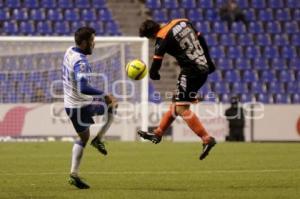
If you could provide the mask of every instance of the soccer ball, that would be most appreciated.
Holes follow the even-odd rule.
[[[126,66],[126,70],[127,76],[131,79],[136,80],[140,80],[144,78],[146,76],[147,72],[147,68],[146,64],[142,61],[138,59],[134,59],[136,60],[129,61]]]

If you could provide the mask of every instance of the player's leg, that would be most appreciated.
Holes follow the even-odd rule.
[[[175,113],[175,107],[173,103],[172,105],[171,103],[170,108],[163,116],[158,127],[152,132],[146,132],[139,130],[138,133],[140,136],[151,141],[156,144],[157,144],[160,142],[163,135],[166,131],[167,129],[172,123],[176,118],[177,115]]]

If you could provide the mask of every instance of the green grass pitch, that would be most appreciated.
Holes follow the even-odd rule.
[[[87,199],[118,199],[122,198],[135,199],[199,199],[203,198],[218,199],[237,199],[241,198],[258,199],[300,199],[300,143],[219,143],[204,161],[198,160],[201,147],[200,143],[179,143],[163,142],[157,145],[146,142],[109,142],[107,146],[110,154],[106,157],[99,154],[94,148],[87,146],[81,167],[81,174],[92,187],[88,190],[79,190],[67,183],[72,143],[56,142],[48,142],[44,143],[0,143],[0,199],[66,199],[70,198]]]

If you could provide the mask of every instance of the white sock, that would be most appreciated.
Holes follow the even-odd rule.
[[[73,146],[72,153],[71,171],[71,174],[73,174],[77,175],[78,173],[79,168],[80,164],[84,149],[84,144],[80,141],[76,141]]]
[[[106,119],[105,123],[106,122],[102,127],[97,134],[98,139],[100,139],[101,140],[104,135],[107,131],[111,125],[112,123],[114,118],[114,114],[112,113],[108,113],[105,119]]]

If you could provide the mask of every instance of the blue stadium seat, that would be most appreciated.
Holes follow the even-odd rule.
[[[284,46],[281,51],[281,55],[283,58],[287,58],[289,59],[293,58],[297,56],[297,53],[295,47],[291,46]]]
[[[6,0],[5,4],[6,2],[6,7],[9,8],[20,8],[21,6],[21,0]]]
[[[277,22],[268,22],[267,25],[266,29],[268,33],[281,33],[282,29],[281,31],[281,26],[279,22],[275,21]]]
[[[242,8],[244,9],[248,9],[249,8],[249,4],[248,0],[237,0],[238,5]]]
[[[294,69],[296,69],[300,71],[300,58],[292,58],[291,60],[290,58],[289,67],[289,68]]]
[[[268,7],[273,8],[280,8],[284,7],[284,5],[283,0],[268,0]]]
[[[202,10],[200,9],[190,9],[188,10],[187,11],[187,18],[191,20],[192,22],[201,21],[203,20]]]
[[[33,22],[31,21],[23,21],[20,23],[20,27],[19,28],[21,33],[27,35],[34,35],[36,33],[35,28],[35,26]]]
[[[227,24],[226,24],[222,22],[214,22],[213,25],[213,31],[216,33],[226,33],[228,32],[228,28]]]
[[[257,46],[248,46],[247,48],[246,46],[245,53],[247,58],[251,58],[253,59],[261,56],[260,48]]]
[[[243,73],[243,74],[242,78],[244,82],[248,82],[250,83],[257,82],[258,78],[256,72],[252,70],[245,70]]]
[[[188,9],[192,8],[196,8],[196,1],[194,0],[182,0],[181,2],[181,6],[180,7]]]
[[[215,46],[219,44],[217,38],[217,34],[207,34],[204,36],[206,41],[209,46]]]
[[[267,94],[265,94],[261,93],[257,95],[256,100],[257,102],[266,103],[272,103],[272,101],[271,96],[270,96]]]
[[[207,22],[196,22],[195,26],[198,31],[202,33],[210,33],[211,31],[210,23],[206,21]]]
[[[236,44],[235,39],[235,35],[231,34],[222,34],[220,37],[220,41],[221,45],[230,46],[232,46]]]
[[[40,4],[39,6],[39,1],[37,0],[24,0],[23,5],[25,6],[23,7],[30,8],[32,9],[33,8],[39,8]]]
[[[292,103],[295,104],[300,104],[300,95],[296,93],[292,95]]]
[[[107,0],[91,0],[91,5],[92,7],[97,9],[102,8],[106,8],[107,6],[106,7]],[[158,1],[160,0],[156,0]]]
[[[289,82],[285,83],[287,84],[287,92],[291,94],[297,93],[298,92],[298,88],[297,84],[296,84],[293,82]]]
[[[218,60],[218,64],[217,66],[221,69],[226,70],[235,68],[234,67],[234,65],[232,59],[220,58]]]
[[[214,46],[216,47],[211,47],[210,49],[210,53],[212,58],[225,58],[225,52],[224,47],[220,46]]]
[[[6,34],[7,35],[18,35],[19,33],[19,31],[17,23],[13,21],[4,21],[3,26],[4,31]]]
[[[224,80],[229,82],[233,82],[240,81],[240,76],[238,71],[234,70],[227,70],[229,71],[225,71],[225,75]]]
[[[74,7],[73,2],[72,0],[57,0],[57,6],[60,8],[66,9],[67,8],[73,8]]]
[[[151,9],[157,9],[161,8],[161,1],[159,0],[146,0],[146,7],[150,8]]]
[[[216,71],[210,75],[209,76],[209,81],[212,82],[217,82],[222,81],[222,76],[220,71]]]
[[[1,9],[0,14],[0,21],[6,21],[10,19],[10,10],[8,9]]]
[[[57,21],[62,21],[63,19],[63,13],[62,15],[63,11],[60,9],[48,9],[47,18],[48,20]]]
[[[252,95],[248,93],[244,93],[242,94],[241,94],[240,98],[242,103],[249,102],[253,101],[252,100]]]
[[[110,35],[120,35],[119,28],[118,24],[116,22],[112,21],[111,22],[107,22],[105,28],[105,32],[109,34]]]
[[[232,86],[232,93],[235,94],[239,94],[246,93],[248,92],[247,85],[240,82],[234,82]]]
[[[234,59],[235,58],[239,58],[244,57],[243,48],[239,46],[230,46],[228,49],[227,53],[227,57],[230,58]]]
[[[45,9],[41,8],[43,9],[31,9],[30,12],[30,19],[33,20],[39,21],[47,19],[46,18],[46,13]]]
[[[0,0],[0,8],[4,7],[4,4],[5,6],[4,0]]]
[[[291,40],[291,44],[296,46],[300,46],[300,38],[298,34],[292,34]]]
[[[276,80],[276,79],[275,75],[273,71],[263,70],[261,73],[260,81],[261,80],[263,82],[271,82],[275,80]]]
[[[204,9],[209,8],[213,8],[214,6],[214,5],[213,1],[207,0],[198,0],[198,7],[201,8],[206,8]]]
[[[219,100],[223,103],[230,103],[230,98],[229,94],[225,93],[226,94],[221,94],[219,95],[221,100]]]
[[[265,48],[264,46],[263,55],[266,59],[267,58],[271,59],[275,57],[278,57],[279,55],[277,47],[273,46],[266,46]]]
[[[13,19],[18,20],[27,20],[28,18],[28,14],[27,9],[18,9],[16,8],[12,10],[12,13]]]
[[[252,67],[252,66],[249,59],[241,58],[236,58],[235,63],[235,68],[240,70],[251,69]]]
[[[263,26],[261,22],[250,22],[249,25],[249,32],[252,33],[257,33],[255,34],[259,33],[263,33],[264,31]]]
[[[271,67],[274,69],[282,69],[287,68],[287,65],[285,59],[277,58],[279,57],[273,57],[275,58],[271,59]]]
[[[289,39],[287,34],[278,34],[274,35],[274,44],[278,46],[284,46],[289,44]]]
[[[268,92],[273,94],[280,93],[285,93],[285,91],[283,85],[279,82],[270,82],[268,88]]]
[[[158,10],[154,10],[152,15],[154,20],[158,22],[166,22],[168,21],[168,17],[167,10],[165,9],[156,9]]]
[[[82,21],[75,21],[71,22],[71,32],[74,32],[79,28],[87,25],[86,22]],[[98,33],[98,29],[96,29],[96,28],[93,23],[90,27],[91,27],[95,28],[96,32],[96,35]]]
[[[244,23],[239,22],[234,22],[232,25],[232,29],[230,30],[234,33],[240,34],[242,33],[246,33],[246,27]]]
[[[53,32],[52,25],[50,21],[39,21],[37,24],[37,30],[39,34],[44,35],[49,35],[53,34]]]
[[[54,23],[54,29],[55,33],[57,33],[59,35],[66,35],[70,34],[70,27],[68,22],[62,21],[58,21]]]
[[[257,57],[255,59],[254,57],[253,64],[254,68],[259,69],[268,69],[269,67],[268,60],[264,59],[266,58]]]
[[[298,70],[296,74],[296,78],[298,81],[298,85],[300,81],[300,70]],[[299,67],[299,66],[298,65],[298,67]],[[299,86],[299,88],[300,88],[300,87]],[[299,89],[299,91],[300,91],[300,90]]]
[[[300,9],[296,9],[294,12],[293,17],[294,20],[299,21],[300,19]],[[299,4],[300,4],[300,3],[299,2]]]
[[[163,4],[165,8],[172,9],[180,7],[178,5],[178,1],[176,0],[164,0],[164,4]]]
[[[300,2],[297,0],[286,0],[286,6],[289,8],[295,8],[293,9],[297,8],[300,8]]]
[[[272,21],[273,19],[273,10],[270,8],[266,8],[268,9],[263,9],[258,11],[259,13],[259,19],[262,21]]]
[[[277,9],[276,12],[276,20],[283,21],[287,21],[291,20],[291,18],[290,9]]]
[[[290,102],[289,97],[287,94],[276,93],[274,97],[275,97],[275,103],[278,104],[286,104]]]
[[[91,27],[94,27],[96,31],[96,34],[99,35],[103,35],[104,31],[104,24],[100,21],[93,21],[89,23],[90,28]]]
[[[56,8],[57,5],[56,2],[57,4],[56,0],[42,0],[41,3],[41,5],[45,8],[49,8],[47,9],[52,8]]]
[[[269,34],[258,34],[256,38],[256,41],[258,45],[263,46],[271,45],[272,43],[271,38]]]
[[[264,0],[252,0],[251,3],[252,3],[252,7],[256,8],[260,8],[261,9],[266,7],[266,1]]]
[[[291,22],[285,22],[284,25],[284,32],[287,33],[292,34],[297,33],[298,35],[299,29],[298,22],[294,21],[289,21]]]
[[[254,43],[253,39],[252,34],[240,34],[236,36],[238,37],[237,41],[239,42],[236,42],[240,45],[245,46],[254,45]]]
[[[81,19],[87,21],[95,21],[97,20],[97,16],[95,10],[93,9],[84,9],[82,10],[81,11]]]
[[[86,0],[75,0],[74,4],[76,8],[91,8],[90,2]]]
[[[170,9],[169,12],[169,17],[170,19],[183,18],[185,17],[185,13],[184,9]]]
[[[218,13],[214,10],[216,9],[207,9],[206,11],[205,9],[204,15],[205,19],[209,21],[216,21],[218,18]]]
[[[80,20],[80,16],[79,11],[78,9],[65,9],[64,14],[64,16],[65,20],[70,21],[76,21]],[[84,18],[83,20],[85,20]]]
[[[255,21],[257,19],[256,16],[256,10],[252,8],[249,9],[248,7],[246,10],[246,19],[250,21]]]
[[[218,94],[224,94],[228,93],[226,94],[230,93],[229,88],[227,84],[223,82],[216,82],[214,85],[214,90],[212,90]]]
[[[98,10],[98,12],[99,20],[104,21],[111,21],[113,18],[111,12],[106,8],[105,8]]]
[[[281,82],[291,82],[295,80],[293,76],[290,71],[282,70],[280,70],[279,73],[279,78]]]

